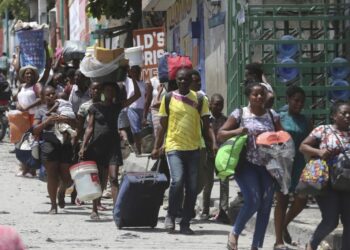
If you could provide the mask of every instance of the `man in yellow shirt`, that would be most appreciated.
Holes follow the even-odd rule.
[[[215,139],[212,133],[209,132],[209,110],[207,98],[202,98],[202,105],[199,101],[200,99],[195,92],[190,90],[191,76],[188,69],[180,69],[176,75],[176,81],[178,86],[178,90],[171,92],[170,102],[166,105],[166,97],[163,97],[159,112],[161,127],[156,138],[154,149],[152,153],[153,158],[158,158],[163,142],[164,135],[166,134],[164,145],[167,159],[170,170],[171,180],[169,194],[169,201],[168,214],[165,220],[165,228],[171,230],[175,230],[175,218],[182,205],[182,194],[184,185],[185,187],[185,197],[183,207],[182,219],[180,223],[180,233],[188,235],[195,234],[190,228],[190,221],[195,215],[194,209],[197,196],[197,178],[199,163],[199,149],[201,145],[201,127],[203,132],[203,136],[210,142],[213,149],[217,148]]]

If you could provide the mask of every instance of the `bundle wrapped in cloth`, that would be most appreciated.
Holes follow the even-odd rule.
[[[291,137],[288,132],[282,131],[275,132],[265,132],[259,135],[256,140],[256,143],[259,147],[259,151],[264,154],[269,160],[266,166],[268,171],[276,180],[280,187],[282,193],[288,194],[291,183],[291,176],[293,161],[295,154],[295,148],[294,143]]]
[[[122,48],[111,50],[94,46],[95,47],[88,47],[85,56],[81,62],[80,65],[81,72],[86,76],[91,78],[92,81],[109,81],[114,80],[118,77],[116,76],[118,67],[123,66],[128,64],[128,62],[125,58],[124,53],[124,49]]]

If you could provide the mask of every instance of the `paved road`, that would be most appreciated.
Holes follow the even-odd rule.
[[[58,215],[47,215],[50,205],[46,190],[46,183],[42,182],[37,179],[31,179],[19,177],[15,177],[17,170],[17,162],[14,155],[7,152],[14,147],[6,142],[0,144],[0,181],[1,185],[0,200],[0,224],[13,226],[20,233],[25,244],[30,249],[210,249],[214,250],[226,248],[227,235],[231,228],[230,226],[202,221],[194,220],[192,228],[197,232],[195,236],[186,236],[178,234],[169,234],[163,231],[163,222],[166,210],[161,208],[158,226],[154,229],[139,229],[117,230],[112,217],[112,200],[102,200],[109,210],[101,213],[101,221],[95,222],[90,220],[91,203],[80,207],[69,205],[64,209],[60,209]],[[245,230],[240,240],[240,249],[250,249],[251,233]],[[131,156],[125,165],[130,166],[135,166],[141,162],[144,166],[146,160]],[[264,249],[272,249],[274,237],[267,235]],[[71,200],[67,196],[66,200],[67,204]]]

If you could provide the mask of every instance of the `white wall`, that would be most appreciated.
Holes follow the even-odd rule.
[[[206,58],[205,63],[206,71],[206,88],[209,98],[212,94],[217,93],[221,94],[225,98],[224,113],[226,113],[227,82],[226,75],[226,25],[224,24],[211,28],[209,28],[208,24],[208,20],[210,16],[209,10],[210,11],[214,10],[214,6],[211,6],[208,1],[203,4],[207,4],[207,7],[204,7],[205,17],[205,52]],[[224,12],[226,12],[225,18],[227,18],[227,2],[225,1],[221,1],[221,6],[219,11]],[[214,11],[218,11],[216,7]]]
[[[38,0],[38,23],[40,24],[47,23],[47,0]]]

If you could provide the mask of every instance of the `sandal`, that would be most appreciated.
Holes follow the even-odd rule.
[[[227,247],[228,250],[238,250],[237,243],[235,240],[234,242],[230,240],[230,238],[231,232],[228,236]]]
[[[90,216],[90,219],[93,220],[100,220],[99,214],[96,212],[92,212]]]
[[[107,209],[108,208],[104,206],[100,204],[101,205],[97,205],[97,210],[100,211],[106,211]]]
[[[23,172],[21,171],[19,172],[14,176],[19,177],[24,177]]]
[[[305,246],[305,250],[312,250],[310,243],[309,241]]]
[[[293,239],[291,237],[288,230],[286,228],[283,232],[283,241],[287,244],[291,245],[292,246],[296,246],[298,245],[297,242],[291,240]]]
[[[52,206],[48,213],[48,214],[53,215],[53,214],[57,214],[57,206]]]
[[[283,244],[279,244],[277,245],[275,244],[273,248],[273,250],[288,250],[288,247]]]
[[[76,198],[75,200],[75,204],[78,206],[84,205],[85,204],[82,200],[81,202],[79,198]]]

